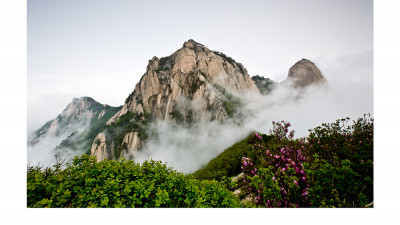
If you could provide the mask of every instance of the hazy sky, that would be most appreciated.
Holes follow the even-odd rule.
[[[59,114],[74,97],[89,96],[100,102],[115,106],[121,105],[144,73],[149,59],[154,56],[163,57],[171,54],[190,38],[212,49],[220,51],[240,62],[246,67],[250,75],[260,75],[279,81],[285,79],[289,67],[302,58],[307,58],[315,62],[324,74],[324,63],[342,60],[349,56],[372,54],[373,48],[373,0],[314,0],[300,1],[296,0],[280,1],[187,1],[77,0],[62,1],[42,0],[28,0],[28,46],[28,132],[32,131]]]

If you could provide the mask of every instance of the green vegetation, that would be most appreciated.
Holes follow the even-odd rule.
[[[284,121],[273,123],[274,126],[269,135],[253,133],[247,138],[233,145],[211,161],[203,168],[193,173],[194,177],[201,179],[213,179],[225,181],[232,191],[240,188],[242,192],[238,195],[242,199],[250,194],[254,196],[253,202],[255,207],[364,207],[373,203],[373,120],[367,115],[353,122],[353,125],[347,125],[349,118],[339,120],[330,124],[324,124],[311,130],[309,136],[305,139],[293,139],[294,131],[289,132],[290,123]],[[245,173],[240,180],[233,182],[223,177],[231,177],[241,173]]]
[[[277,82],[272,81],[271,79],[267,78],[257,75],[256,75],[251,78],[254,82],[262,95],[265,95],[271,92],[273,89],[276,83]]]
[[[178,105],[173,105],[173,108],[170,113],[171,119],[174,119],[175,120],[177,124],[181,124],[185,121],[185,117],[184,116],[181,112],[177,106]]]
[[[239,111],[239,109],[243,107],[243,104],[241,100],[237,97],[233,95],[229,92],[223,87],[219,85],[214,83],[213,86],[226,97],[226,99],[223,103],[223,107],[224,107],[226,112],[229,117],[233,117],[234,114]]]
[[[57,164],[52,168],[28,167],[27,184],[27,207],[34,207],[113,207],[117,208],[134,207],[239,207],[239,200],[222,183],[215,181],[202,181],[194,179],[184,174],[175,171],[160,162],[146,161],[141,164],[126,160],[96,162],[95,158],[84,155],[75,158],[72,164],[67,164],[65,169],[61,169],[61,165]]]
[[[167,81],[168,79],[163,77],[159,77],[159,82],[163,83]]]
[[[230,57],[225,55],[224,53],[216,51],[211,51],[214,53],[222,57],[230,63],[232,64],[237,62],[236,61]]]
[[[307,138],[294,139],[294,131],[289,132],[290,123],[284,121],[274,122],[270,135],[253,133],[243,140],[230,147],[199,170],[189,175],[178,173],[160,162],[147,161],[142,164],[124,160],[96,162],[95,158],[85,155],[75,158],[72,164],[68,164],[64,167],[58,163],[52,168],[28,167],[27,186],[27,199],[28,207],[364,207],[373,205],[373,119],[366,115],[349,125],[349,118],[341,119],[329,124],[325,123],[311,130]],[[121,128],[138,119],[140,115],[128,114],[113,124]],[[240,195],[234,196],[233,191],[240,189]],[[246,198],[251,198],[250,202],[239,203]],[[231,179],[241,173],[241,179]],[[144,118],[151,119],[147,113]]]
[[[126,99],[124,103],[127,104],[130,100],[134,94],[134,92],[133,92],[131,93],[130,93],[128,97]]]
[[[118,120],[104,127],[104,131],[101,131],[106,133],[106,142],[107,146],[113,146],[113,154],[115,159],[119,158],[122,151],[125,148],[123,144],[123,139],[126,133],[133,132],[137,132],[142,141],[146,140],[148,136],[147,128],[152,119],[150,114],[146,113],[142,114],[138,114],[130,112],[129,112],[121,116]]]
[[[229,62],[230,64],[235,65],[239,68],[240,72],[244,75],[245,74],[243,65],[241,63],[237,63],[234,59],[228,56],[221,52],[215,51],[211,51],[217,55],[221,56],[223,58]]]
[[[217,180],[221,180],[225,177],[231,177],[237,175],[241,172],[241,161],[242,157],[248,157],[255,158],[254,150],[250,141],[250,136],[236,143],[232,146],[223,151],[220,155],[213,159],[206,165],[201,169],[193,173],[194,177],[201,179],[207,179],[211,180],[213,179]],[[265,135],[263,136],[265,137],[264,141],[267,142],[273,137]]]
[[[98,112],[91,120],[89,125],[87,129],[86,129],[81,132],[75,132],[71,134],[68,138],[64,140],[58,145],[56,149],[68,148],[74,150],[84,150],[86,154],[90,154],[91,145],[97,134],[98,134],[104,129],[106,122],[122,108],[122,106],[118,107],[112,107],[107,105],[104,107],[101,103],[94,102],[98,104],[92,104],[90,110]],[[98,119],[98,117],[102,110],[106,111],[104,115]]]
[[[163,67],[165,66],[161,66],[159,67],[155,70],[156,72],[165,71],[169,70],[170,68],[167,66]]]
[[[190,90],[189,91],[192,96],[199,88],[201,86],[197,83],[195,82],[191,84],[193,85],[190,86]]]
[[[160,57],[159,64],[160,67],[166,66],[164,65],[171,59],[168,57],[162,57],[161,59]]]

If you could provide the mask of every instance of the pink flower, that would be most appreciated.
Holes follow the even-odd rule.
[[[297,186],[298,184],[296,180],[295,179],[294,182]]]

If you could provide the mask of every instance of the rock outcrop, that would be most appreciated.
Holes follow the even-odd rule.
[[[290,82],[293,87],[298,88],[303,88],[310,85],[323,85],[327,84],[327,81],[318,68],[314,63],[307,59],[302,59],[295,64],[289,69],[288,76],[286,81]]]
[[[106,125],[121,124],[121,120],[125,120],[130,112],[136,119],[130,118],[129,123],[137,123],[139,117],[146,121],[146,115],[151,115],[152,120],[170,120],[179,123],[190,123],[194,121],[204,123],[215,120],[222,121],[235,117],[235,113],[239,102],[237,96],[247,93],[260,94],[258,89],[242,64],[236,62],[231,58],[222,53],[210,50],[203,45],[192,40],[183,43],[183,47],[169,56],[160,58],[154,57],[148,62],[146,72],[135,87],[134,92],[130,94],[121,110],[108,121]],[[119,158],[121,154],[133,156],[136,151],[143,145],[143,134],[139,132],[137,127],[116,135],[125,141],[116,143],[119,149],[114,157]],[[105,136],[109,143],[115,138],[108,137],[106,132]],[[92,149],[92,155],[99,151]],[[111,159],[111,157],[102,156],[101,158]],[[138,133],[135,137],[134,132]]]
[[[106,143],[105,135],[103,133],[99,133],[101,134],[98,134],[94,140],[94,141],[91,148],[91,155],[95,156],[99,162],[105,159],[112,158],[111,150],[110,152],[108,149]]]

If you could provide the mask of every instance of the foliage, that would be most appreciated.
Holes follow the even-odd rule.
[[[225,177],[231,177],[236,175],[241,172],[241,160],[243,156],[250,157],[254,158],[255,156],[252,146],[252,142],[249,137],[242,140],[236,143],[230,147],[223,151],[223,152],[213,159],[202,168],[198,170],[193,173],[194,176],[200,179],[206,179],[213,180],[211,179],[221,180]],[[264,135],[265,142],[270,141],[271,137]]]
[[[282,120],[283,121],[277,122],[274,121],[272,122],[273,126],[272,130],[270,132],[271,135],[276,137],[279,140],[289,140],[293,139],[294,135],[294,131],[292,130],[287,136],[288,131],[288,128],[292,125],[288,122],[286,122]]]
[[[53,168],[29,167],[27,177],[27,207],[115,207],[119,208],[132,207],[239,207],[239,201],[222,183],[215,181],[200,181],[173,170],[160,162],[152,161],[146,161],[141,164],[126,160],[97,162],[95,158],[84,155],[74,158],[73,164],[67,164],[65,169],[61,169],[61,165],[57,164]]]
[[[113,146],[113,154],[115,159],[119,158],[124,147],[123,143],[123,139],[126,133],[133,132],[138,132],[138,136],[144,141],[148,138],[148,126],[152,119],[149,113],[137,113],[127,112],[127,113],[119,117],[119,119],[109,125],[105,126],[103,132],[107,133],[106,134],[106,142],[107,146]]]
[[[184,116],[180,111],[176,105],[174,105],[173,108],[170,113],[171,119],[174,119],[175,120],[177,124],[181,124],[182,123],[185,121],[185,117]]]
[[[76,131],[69,136],[58,145],[56,149],[59,150],[65,148],[76,150],[84,150],[86,154],[90,154],[91,145],[97,134],[104,130],[107,121],[120,110],[122,106],[118,107],[104,106],[99,103],[95,102],[91,104],[90,110],[97,112],[90,121],[88,128],[80,132]],[[104,115],[99,118],[99,114],[104,110]]]
[[[262,95],[265,95],[269,93],[274,89],[276,82],[272,81],[271,79],[267,78],[257,75],[254,76],[250,78],[254,81],[254,82]]]
[[[28,207],[364,207],[373,201],[373,119],[368,114],[349,125],[349,118],[341,119],[331,124],[325,123],[311,130],[307,138],[293,139],[294,131],[289,132],[290,123],[284,121],[274,122],[269,135],[261,134],[254,132],[245,139],[231,146],[201,169],[189,175],[178,173],[160,162],[148,161],[141,164],[126,160],[97,162],[94,158],[84,155],[62,168],[61,164],[57,164],[52,168],[28,167]],[[151,119],[150,115],[146,113],[143,115],[127,114],[111,125],[122,129]],[[241,190],[237,197],[233,195],[232,190]],[[239,203],[245,197],[250,200]],[[230,179],[235,175],[237,179]]]
[[[200,85],[195,82],[191,84],[190,87],[190,91],[189,89],[190,94],[194,94],[197,90],[198,88],[199,90]]]
[[[162,71],[166,71],[170,69],[168,66],[161,66],[159,67],[154,71],[158,72]]]
[[[255,133],[248,138],[253,143],[254,157],[242,157],[242,171],[246,176],[240,184],[246,190],[246,194],[252,194],[256,206],[263,207],[363,207],[373,201],[373,119],[367,115],[354,122],[352,126],[347,126],[348,118],[339,120],[331,124],[324,124],[311,130],[307,139],[292,139],[292,135],[288,133],[289,123],[283,121],[275,123],[271,132],[274,141],[264,142],[262,135]]]
[[[233,117],[234,114],[239,111],[239,109],[243,107],[243,104],[241,100],[240,99],[229,92],[223,87],[219,85],[214,83],[213,86],[221,93],[227,98],[225,99],[227,100],[223,101],[223,105],[227,114],[229,117]]]
[[[224,53],[216,51],[211,51],[214,53],[222,57],[230,63],[232,64],[237,62],[236,61],[230,57],[225,55]]]
[[[163,57],[161,58],[160,58],[159,62],[159,66],[163,67],[164,66],[165,66],[170,59],[169,57]]]

